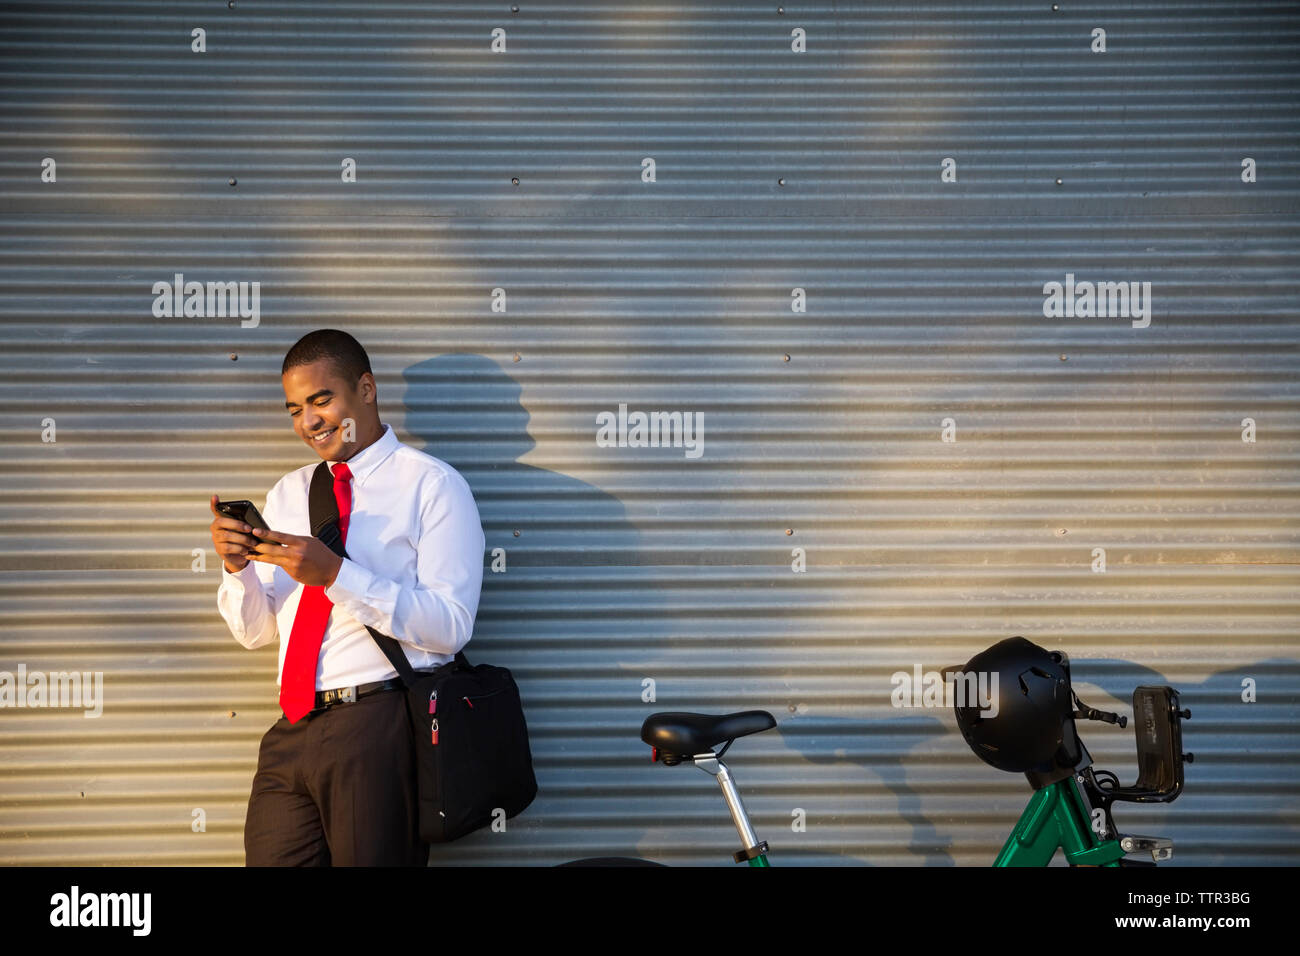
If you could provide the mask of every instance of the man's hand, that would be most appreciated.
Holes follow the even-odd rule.
[[[258,546],[261,542],[247,533],[252,530],[250,526],[234,518],[223,515],[217,509],[218,496],[213,494],[210,501],[210,507],[215,517],[210,526],[210,530],[216,551],[231,573],[237,573],[247,565],[247,555],[250,549]]]
[[[279,565],[293,579],[307,586],[322,586],[327,587],[333,583],[342,564],[342,559],[314,536],[302,536],[254,528],[253,534],[265,540],[258,551],[249,552],[247,557],[252,560]]]

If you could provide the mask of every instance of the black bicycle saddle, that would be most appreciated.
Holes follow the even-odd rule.
[[[661,753],[686,757],[705,753],[718,743],[728,743],[737,738],[776,727],[776,721],[769,712],[755,710],[722,715],[710,715],[680,712],[657,713],[647,717],[642,726],[641,739]]]

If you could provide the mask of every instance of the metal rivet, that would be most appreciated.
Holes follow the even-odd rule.
[[[520,535],[520,530],[516,530],[512,532],[514,537],[519,537]]]
[[[1057,178],[1054,183],[1059,186],[1063,184],[1061,183],[1063,182],[1061,178]]]
[[[780,186],[784,186],[785,182],[784,178],[779,178],[778,181],[778,185]]]
[[[231,361],[237,361],[238,357],[237,353],[232,352],[228,354]]]
[[[512,184],[517,186],[518,184],[519,186],[519,179],[516,177],[512,177]]]
[[[521,361],[521,357],[519,353],[514,353],[513,358],[513,363],[517,363]]]
[[[793,534],[793,530],[789,528],[788,527],[785,531],[786,536],[790,536]]]
[[[233,186],[237,185],[237,181],[235,177],[231,177],[228,181],[228,184],[233,187]]]
[[[784,356],[783,354],[783,362],[787,362],[787,363],[791,360],[791,356],[789,354],[785,354]]]
[[[1060,361],[1067,361],[1067,357],[1064,353],[1059,356]]]

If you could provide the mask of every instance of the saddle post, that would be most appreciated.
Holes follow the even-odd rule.
[[[742,850],[733,855],[736,862],[748,862],[750,866],[765,867],[770,865],[766,857],[767,844],[758,840],[749,820],[739,793],[729,772],[716,753],[711,752],[694,755],[692,760],[696,766],[716,777],[735,826],[742,842]]]

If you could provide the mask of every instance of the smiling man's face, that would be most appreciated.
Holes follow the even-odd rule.
[[[365,372],[355,384],[347,382],[328,359],[320,359],[314,362],[289,368],[282,376],[287,408],[292,419],[294,430],[324,461],[345,461],[374,441],[383,431],[378,421],[376,386],[372,375]],[[344,423],[348,418],[355,422],[353,441],[343,442]]]

